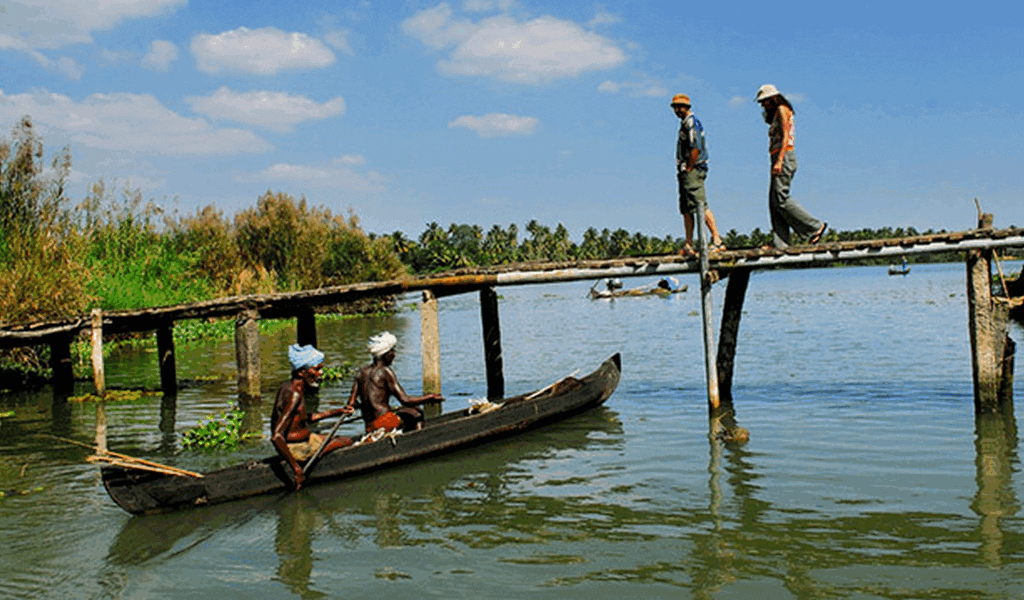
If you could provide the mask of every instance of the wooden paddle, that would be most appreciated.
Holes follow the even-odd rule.
[[[347,418],[340,418],[320,445],[314,454],[306,463],[302,470],[303,476],[308,478],[310,472],[321,456],[324,450],[342,423],[349,423],[358,420],[359,415],[353,415]]]

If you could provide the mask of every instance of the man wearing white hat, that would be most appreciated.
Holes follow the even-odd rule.
[[[378,429],[393,430],[401,427],[403,431],[420,429],[424,421],[424,414],[418,405],[431,402],[443,402],[444,398],[438,394],[429,394],[417,397],[410,397],[403,389],[391,367],[396,355],[395,346],[398,338],[386,331],[370,338],[366,347],[373,358],[373,363],[362,368],[357,372],[347,407],[354,409],[358,404],[368,432]],[[393,396],[403,405],[399,409],[392,410],[388,399]]]
[[[322,380],[324,353],[309,345],[301,346],[294,344],[289,347],[288,355],[292,370],[291,378],[279,387],[271,417],[271,441],[278,453],[294,471],[296,490],[300,489],[305,479],[301,464],[313,456],[322,444],[326,443],[324,454],[350,445],[354,442],[348,437],[335,437],[328,440],[323,436],[311,432],[308,424],[327,418],[354,413],[349,405],[330,411],[308,414],[305,401],[305,393],[317,390]]]
[[[809,238],[808,243],[817,245],[827,228],[827,223],[814,218],[803,206],[790,197],[790,186],[798,166],[794,150],[793,106],[773,85],[767,84],[760,87],[754,100],[762,106],[764,120],[769,126],[769,150],[771,162],[771,176],[769,192],[769,206],[774,248],[784,248],[790,244],[790,230]]]

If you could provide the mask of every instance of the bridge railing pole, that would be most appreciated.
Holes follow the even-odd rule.
[[[699,199],[697,212],[694,216],[700,250],[700,261],[701,303],[702,309],[706,380],[707,396],[709,411],[717,410],[720,404],[717,368],[715,357],[715,345],[713,329],[712,298],[712,290],[713,282],[709,268],[707,237],[705,233],[705,225],[706,203],[703,199]]]

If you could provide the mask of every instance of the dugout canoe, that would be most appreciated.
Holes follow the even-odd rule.
[[[608,399],[617,387],[621,371],[621,355],[615,354],[588,375],[579,379],[569,376],[539,390],[487,404],[478,413],[473,407],[447,413],[428,421],[422,430],[381,437],[374,442],[368,435],[354,445],[322,456],[304,486],[359,475],[519,433],[567,418],[600,405]],[[276,456],[204,473],[202,477],[170,475],[116,465],[105,465],[101,469],[103,483],[112,501],[131,514],[152,514],[224,502],[254,496],[290,490],[293,486],[291,470],[281,458]]]

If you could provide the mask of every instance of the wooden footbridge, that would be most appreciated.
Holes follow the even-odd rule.
[[[1009,306],[991,294],[992,251],[1003,248],[1024,248],[1024,228],[992,229],[989,214],[974,230],[894,239],[856,241],[793,246],[784,250],[741,249],[724,251],[699,259],[672,255],[564,262],[540,262],[458,270],[431,276],[338,286],[298,292],[236,296],[196,303],[135,310],[100,312],[35,323],[0,324],[0,348],[50,345],[54,390],[69,390],[73,382],[70,347],[76,337],[87,332],[92,336],[94,379],[98,393],[104,391],[102,348],[103,335],[134,332],[156,332],[162,389],[169,395],[177,392],[173,334],[174,323],[191,319],[234,318],[236,322],[236,351],[240,399],[255,399],[261,395],[257,323],[258,319],[296,318],[298,343],[316,345],[315,309],[368,298],[423,292],[422,310],[424,393],[440,390],[437,301],[446,296],[474,292],[480,295],[489,398],[504,396],[503,370],[496,287],[598,279],[700,273],[705,301],[705,347],[707,360],[709,407],[717,409],[720,401],[731,401],[732,363],[744,296],[751,271],[785,268],[815,268],[873,258],[891,258],[953,251],[966,253],[969,320],[977,412],[994,411],[1012,392],[1013,343],[1005,333]],[[709,292],[713,283],[728,278],[716,359],[711,357],[715,345],[710,327]]]

